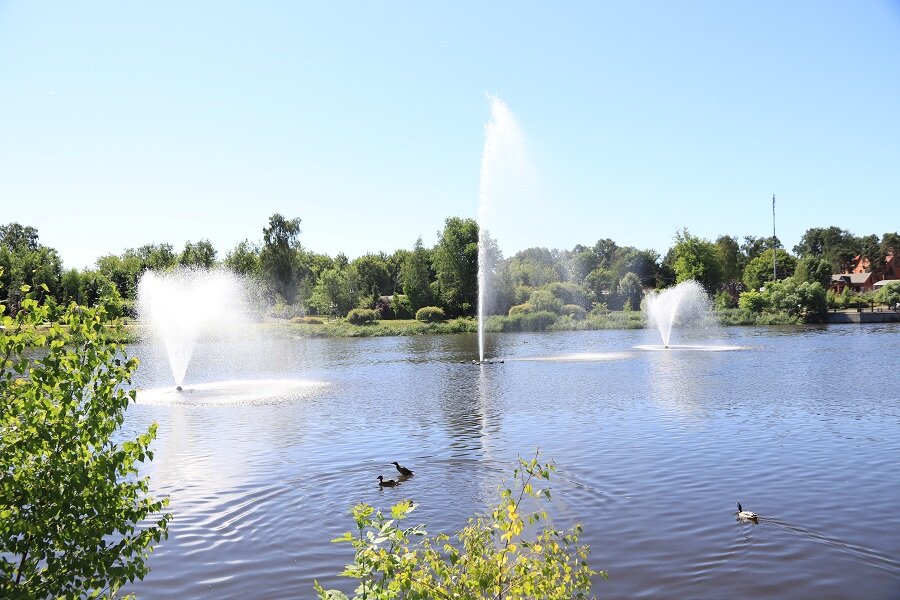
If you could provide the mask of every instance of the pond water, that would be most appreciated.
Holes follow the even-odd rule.
[[[459,364],[478,355],[475,335],[426,336],[367,339],[278,339],[255,345],[205,343],[195,351],[182,395],[171,391],[171,378],[163,356],[147,345],[130,349],[143,363],[135,383],[144,390],[125,421],[130,434],[157,420],[156,460],[147,467],[155,494],[170,496],[171,533],[150,558],[151,574],[129,589],[141,598],[237,597],[311,598],[313,580],[351,592],[354,582],[336,575],[353,556],[349,546],[328,541],[353,527],[347,509],[361,500],[383,509],[405,497],[420,504],[410,523],[426,522],[431,533],[455,530],[496,500],[498,481],[511,475],[518,455],[529,457],[537,447],[556,464],[551,515],[557,527],[582,522],[593,568],[608,570],[609,581],[596,580],[593,592],[604,598],[899,598],[900,590],[900,325],[728,329],[719,341],[731,351],[651,351],[643,345],[657,343],[646,330],[492,335],[487,341],[486,356],[505,359],[502,365]],[[398,487],[380,490],[376,476],[395,477],[392,460],[415,469],[415,476]],[[735,520],[737,502],[760,515],[758,525]]]

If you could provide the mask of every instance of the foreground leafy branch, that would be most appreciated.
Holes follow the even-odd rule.
[[[51,305],[39,305],[36,293],[23,285],[24,301],[15,317],[3,316],[0,334],[0,598],[89,597],[114,594],[126,582],[142,578],[148,571],[146,560],[154,544],[167,534],[168,514],[160,515],[167,502],[148,497],[148,478],[137,478],[138,464],[154,457],[149,447],[155,435],[156,424],[132,440],[118,440],[126,409],[136,393],[125,389],[138,363],[124,356],[122,347],[101,342],[108,322],[106,307],[86,308],[73,305],[60,311]]]
[[[549,487],[537,488],[536,484],[550,481],[553,464],[539,464],[537,452],[531,460],[519,459],[519,466],[514,472],[515,486],[501,485],[499,503],[486,515],[471,518],[466,526],[451,537],[445,534],[429,536],[423,525],[404,528],[399,523],[416,509],[416,505],[407,499],[392,506],[390,518],[364,502],[350,509],[358,531],[349,532],[332,541],[351,544],[355,551],[355,560],[340,574],[359,581],[353,600],[422,599],[468,599],[523,600],[529,598],[561,600],[590,598],[591,576],[599,575],[606,579],[606,573],[594,571],[588,564],[589,546],[580,544],[581,525],[562,532],[549,524],[546,511],[539,508],[528,513],[523,504],[538,506],[551,498]],[[345,594],[337,590],[326,590],[316,583],[315,588],[321,600],[349,600]]]

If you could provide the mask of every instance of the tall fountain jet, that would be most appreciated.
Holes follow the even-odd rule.
[[[494,269],[499,258],[499,251],[491,235],[500,223],[498,212],[504,207],[510,207],[517,196],[521,195],[523,186],[527,186],[530,171],[527,160],[525,139],[521,129],[512,113],[504,102],[496,96],[487,94],[492,116],[485,126],[485,139],[481,164],[478,218],[479,230],[478,273],[478,334],[479,362],[484,361],[484,320],[491,307]]]

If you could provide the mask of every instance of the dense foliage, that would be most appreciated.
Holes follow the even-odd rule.
[[[4,316],[0,344],[0,598],[83,597],[115,593],[124,583],[144,577],[148,570],[146,560],[154,544],[166,535],[169,516],[159,514],[166,504],[148,496],[148,478],[138,478],[138,464],[153,458],[149,446],[155,435],[156,424],[133,440],[123,439],[119,429],[135,392],[124,389],[138,364],[125,356],[122,347],[105,343],[104,329],[115,324],[109,321],[110,305],[105,301],[93,309],[72,304],[63,311],[39,299],[51,289],[43,284],[36,292],[24,284],[16,316]],[[44,346],[45,351],[35,354],[28,345]]]
[[[892,307],[896,310],[900,310],[900,282],[885,286],[876,293],[876,300],[885,305]]]
[[[522,459],[514,474],[515,486],[501,485],[499,502],[487,514],[469,519],[468,524],[453,535],[429,535],[423,525],[402,528],[401,523],[416,507],[410,500],[403,500],[392,506],[390,517],[366,504],[358,504],[351,509],[357,533],[349,532],[333,541],[352,545],[355,559],[341,574],[357,581],[353,600],[484,598],[518,600],[537,598],[562,600],[589,598],[593,576],[607,577],[605,573],[592,570],[587,562],[589,547],[578,543],[582,527],[578,524],[564,532],[547,523],[547,513],[539,506],[551,498],[549,482],[553,464],[539,464],[537,455],[530,460]],[[320,600],[349,600],[343,592],[325,589],[315,583]]]
[[[210,241],[186,242],[180,253],[170,244],[149,244],[97,259],[97,269],[65,271],[56,251],[40,244],[36,229],[14,223],[0,226],[0,300],[15,314],[20,300],[17,291],[22,283],[47,286],[47,297],[58,303],[93,303],[113,285],[123,298],[126,312],[134,303],[139,277],[147,270],[169,270],[181,265],[203,267],[222,266],[254,280],[260,297],[269,300],[271,316],[288,319],[316,314],[341,319],[355,309],[375,309],[379,319],[411,318],[423,307],[436,306],[449,318],[474,316],[477,307],[479,226],[473,219],[447,218],[434,247],[426,248],[419,237],[411,249],[368,254],[351,259],[342,254],[332,257],[305,249],[300,242],[300,219],[274,214],[263,229],[260,243],[242,240],[219,261]],[[483,234],[487,260],[483,267],[492,289],[486,313],[508,319],[498,329],[562,327],[574,320],[588,327],[602,326],[594,317],[606,310],[639,310],[645,292],[692,279],[700,282],[713,297],[718,310],[738,309],[742,294],[761,294],[773,282],[817,283],[827,290],[833,274],[846,271],[858,260],[869,260],[870,269],[879,269],[893,249],[900,248],[900,233],[858,237],[836,227],[809,229],[790,254],[777,238],[719,236],[714,242],[695,236],[686,229],[675,232],[673,245],[662,258],[654,251],[620,245],[608,238],[600,239],[592,246],[576,245],[571,251],[532,247],[504,259],[493,239]],[[882,302],[884,295],[870,294],[861,299],[850,293],[837,297],[833,293],[826,298],[830,308]],[[751,295],[741,305],[767,322],[778,309]],[[816,319],[821,307],[817,295],[799,310],[802,319]],[[603,314],[603,327],[611,321]]]

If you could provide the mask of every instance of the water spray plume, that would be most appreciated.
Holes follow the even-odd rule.
[[[491,94],[487,94],[492,116],[485,126],[485,139],[481,164],[478,217],[479,230],[478,251],[478,332],[479,362],[484,361],[484,319],[491,305],[492,277],[499,253],[490,233],[498,223],[497,214],[506,200],[517,197],[523,185],[527,185],[529,170],[524,136],[513,114],[501,99]]]
[[[648,320],[648,325],[657,329],[665,348],[669,349],[673,327],[678,326],[696,329],[708,329],[716,324],[714,315],[709,298],[702,286],[694,280],[688,280],[666,290],[650,292],[645,301],[645,309]]]
[[[143,336],[153,342],[161,343],[164,347],[177,391],[181,391],[194,350],[201,336],[226,336],[243,329],[250,320],[251,310],[249,300],[248,287],[243,279],[229,271],[213,270],[177,269],[167,273],[146,272],[141,279],[138,290],[138,312]]]

